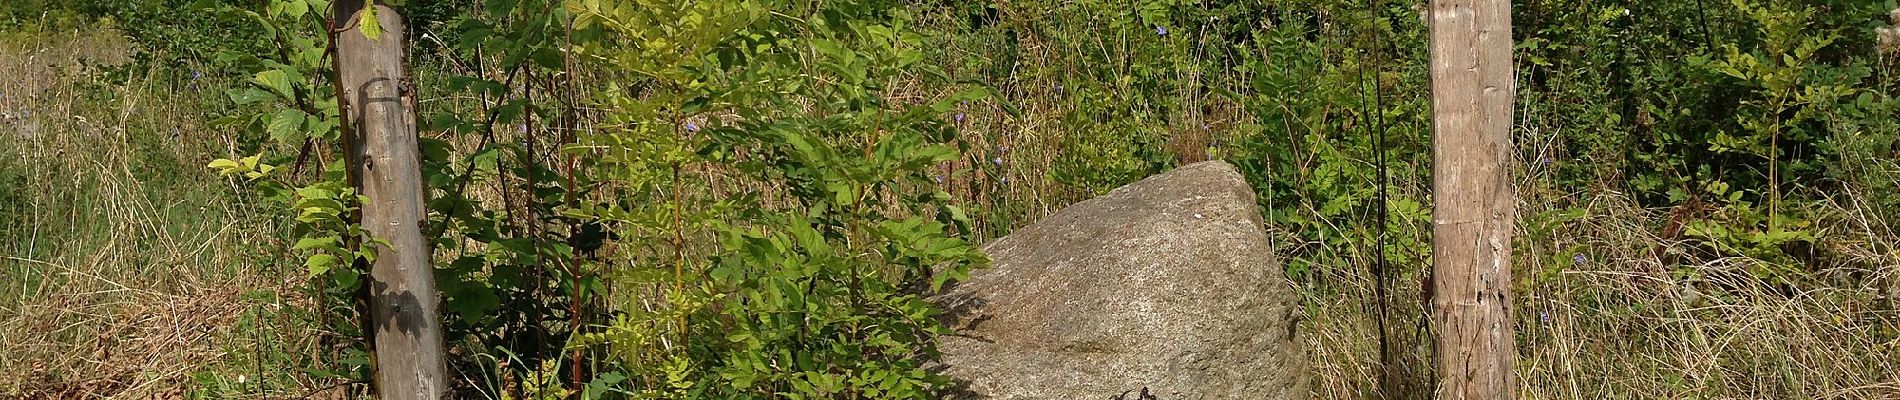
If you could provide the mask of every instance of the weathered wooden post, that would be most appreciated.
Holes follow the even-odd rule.
[[[1512,159],[1511,130],[1515,85],[1510,0],[1431,0],[1430,53],[1434,120],[1434,214],[1432,319],[1436,334],[1434,345],[1437,372],[1436,399],[1512,399],[1515,390],[1514,363],[1515,351],[1511,293],[1511,251],[1515,212],[1515,197],[1507,162]]]
[[[375,40],[366,35],[361,13],[367,12],[363,0],[344,0],[334,3],[331,18],[342,31],[335,33],[339,97],[348,119],[344,139],[354,184],[367,201],[361,208],[361,225],[375,238],[387,243],[367,243],[378,247],[369,278],[369,328],[374,341],[375,390],[381,399],[443,399],[447,384],[442,327],[429,243],[422,237],[420,226],[426,217],[421,179],[413,94],[410,89],[405,60],[405,27],[398,13],[387,7],[375,6]]]

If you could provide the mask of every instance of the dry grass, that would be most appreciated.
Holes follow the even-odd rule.
[[[14,213],[0,216],[0,338],[0,398],[175,398],[190,386],[202,391],[247,369],[264,369],[253,354],[263,345],[290,346],[310,332],[259,316],[276,315],[295,301],[296,275],[266,270],[272,252],[258,252],[258,245],[275,242],[270,223],[232,192],[237,189],[201,167],[209,158],[226,154],[230,139],[200,127],[192,88],[135,72],[125,85],[104,84],[98,69],[81,68],[82,64],[111,66],[126,62],[129,43],[110,30],[51,32],[0,38],[0,117],[0,191],[8,191]]]
[[[1843,219],[1822,230],[1821,242],[1853,247],[1830,250],[1855,256],[1815,275],[1840,277],[1782,289],[1745,271],[1765,261],[1736,257],[1693,258],[1657,257],[1654,249],[1681,249],[1695,244],[1688,240],[1666,240],[1653,233],[1651,224],[1669,217],[1663,210],[1643,210],[1618,193],[1578,193],[1574,204],[1586,211],[1586,217],[1557,226],[1558,238],[1540,238],[1520,230],[1516,265],[1519,396],[1526,399],[1784,399],[1801,398],[1888,399],[1900,397],[1900,315],[1883,295],[1900,258],[1875,253],[1898,239],[1890,230],[1851,229],[1852,225],[1879,226],[1877,221]],[[1370,313],[1370,279],[1363,276],[1334,276],[1328,292],[1309,287],[1310,320],[1302,327],[1315,372],[1315,398],[1379,398],[1377,332]],[[1398,346],[1410,363],[1430,360],[1428,333],[1420,331]],[[1519,212],[1527,216],[1556,211],[1559,201],[1521,203]],[[1559,249],[1583,249],[1585,262],[1577,263]],[[1830,205],[1839,216],[1862,215],[1850,206]],[[1419,398],[1425,393],[1410,393],[1402,398]]]
[[[1735,257],[1684,257],[1656,256],[1653,249],[1683,248],[1694,243],[1658,237],[1643,223],[1665,219],[1667,214],[1636,209],[1630,200],[1614,194],[1598,194],[1582,202],[1590,217],[1566,224],[1560,230],[1569,237],[1549,246],[1533,243],[1526,247],[1548,249],[1582,246],[1589,262],[1562,268],[1560,275],[1522,294],[1520,304],[1520,371],[1530,395],[1544,398],[1900,398],[1900,370],[1890,364],[1899,354],[1891,342],[1900,320],[1879,293],[1884,280],[1873,278],[1892,272],[1896,260],[1890,256],[1867,263],[1845,263],[1814,274],[1849,276],[1839,281],[1778,287],[1745,271],[1766,261]],[[1828,234],[1824,228],[1821,243],[1866,243],[1856,239],[1892,240],[1892,236],[1857,238],[1852,233]],[[1528,270],[1541,270],[1553,261],[1537,257],[1548,252],[1532,251],[1520,258]],[[1548,206],[1526,205],[1530,213]],[[1835,209],[1835,214],[1850,215],[1846,209]]]
[[[1814,278],[1788,288],[1747,272],[1768,261],[1706,254],[1706,242],[1662,235],[1673,210],[1644,209],[1627,195],[1603,188],[1557,187],[1541,170],[1522,173],[1515,261],[1519,399],[1900,399],[1900,317],[1890,293],[1900,272],[1900,237],[1888,220],[1899,210],[1883,210],[1853,189],[1807,207],[1822,218],[1814,229],[1821,257],[1802,264]],[[1268,226],[1284,257],[1299,254],[1318,264],[1300,285],[1308,308],[1300,335],[1308,351],[1315,399],[1380,399],[1380,347],[1373,279],[1366,264],[1372,249],[1329,248],[1325,243],[1303,242],[1283,226]],[[961,197],[980,204],[986,195],[1006,198],[1017,224],[1033,220],[1078,199],[1074,190],[1050,179],[1067,132],[1062,98],[1052,93],[1072,60],[1023,34],[1017,71],[1001,90],[1022,110],[1019,118],[975,104],[962,133],[984,149],[1001,142],[1012,146],[1006,174],[1021,183],[994,194],[956,192]],[[1431,331],[1421,322],[1426,260],[1414,265],[1400,265],[1392,287],[1392,346],[1402,383],[1396,398],[1430,398]],[[1184,107],[1166,126],[1169,148],[1184,161],[1198,160],[1208,141],[1233,142],[1251,120],[1218,104]],[[1394,164],[1394,199],[1416,199],[1429,206],[1429,183],[1403,171],[1411,165]],[[1428,244],[1430,227],[1423,221],[1394,220],[1396,241]],[[1320,223],[1361,223],[1331,220],[1309,204],[1281,204],[1287,211]],[[1534,223],[1580,209],[1582,217],[1553,223],[1546,233],[1531,233]],[[1555,136],[1528,140],[1520,154],[1547,154]],[[983,42],[974,49],[950,47],[951,54],[986,62]],[[1559,131],[1526,120],[1522,135],[1555,134]],[[1884,169],[1885,177],[1900,177],[1900,166],[1891,161],[1868,161]],[[1203,96],[1186,93],[1183,102],[1193,103]],[[1410,259],[1428,260],[1429,254],[1411,254]],[[1205,129],[1193,121],[1213,121]],[[1397,252],[1429,252],[1408,247]]]
[[[221,397],[299,397],[318,385],[290,368],[307,366],[315,329],[289,314],[311,307],[298,293],[299,281],[268,218],[276,213],[244,203],[251,197],[199,167],[210,158],[230,156],[232,139],[202,127],[183,86],[144,75],[125,85],[85,86],[97,78],[74,67],[81,59],[111,64],[124,60],[125,42],[107,32],[0,39],[0,119],[0,186],[16,175],[21,217],[0,213],[0,388],[0,398],[177,397],[195,393]],[[1657,233],[1670,211],[1642,209],[1623,194],[1598,190],[1554,190],[1529,179],[1519,213],[1529,219],[1576,207],[1584,217],[1560,222],[1547,237],[1520,229],[1516,266],[1520,397],[1530,399],[1667,398],[1746,399],[1795,398],[1900,399],[1900,320],[1888,294],[1900,265],[1900,235],[1859,194],[1851,191],[1812,206],[1835,218],[1821,222],[1816,234],[1832,258],[1816,265],[1816,282],[1784,291],[1744,272],[1761,261],[1738,257],[1682,257],[1668,251],[1697,244]],[[1062,104],[1031,103],[1014,119],[984,103],[973,106],[963,133],[981,149],[1009,147],[1001,173],[1017,184],[979,190],[988,175],[951,176],[952,192],[973,203],[1010,205],[1001,221],[1027,221],[1056,210],[1083,195],[1048,178],[1063,150]],[[1309,308],[1301,335],[1309,352],[1315,399],[1378,398],[1378,332],[1372,315],[1372,280],[1359,265],[1334,265],[1303,287]],[[1420,275],[1398,276],[1394,344],[1413,379],[1428,382],[1429,332],[1417,325]],[[1193,160],[1239,118],[1229,105],[1215,104],[1190,109],[1177,125],[1169,146]],[[1398,196],[1424,199],[1420,183],[1402,183]],[[155,159],[167,158],[176,171],[154,173]],[[970,170],[982,160],[965,158],[952,168]],[[1342,261],[1352,250],[1328,249]],[[1570,259],[1580,249],[1586,262]]]

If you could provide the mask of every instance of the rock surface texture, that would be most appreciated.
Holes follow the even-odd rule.
[[[957,333],[940,341],[943,371],[964,385],[958,399],[1088,399],[1093,400],[1306,399],[1303,352],[1294,338],[1298,298],[1269,247],[1253,192],[1233,166],[1217,161],[1184,166],[1069,207],[984,247],[994,263],[934,299],[947,309]]]

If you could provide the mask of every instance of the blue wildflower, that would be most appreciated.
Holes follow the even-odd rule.
[[[518,132],[522,133],[526,133],[528,131],[528,127],[524,124],[519,124],[517,128],[518,128]]]
[[[1001,157],[994,157],[992,161],[993,164],[999,166],[1003,165],[1004,161]]]
[[[1583,264],[1587,262],[1587,258],[1583,253],[1574,254],[1572,259],[1575,264]]]
[[[1160,36],[1165,36],[1169,33],[1165,27],[1157,25],[1156,27],[1156,31],[1159,37]]]
[[[201,71],[194,70],[193,72],[192,70],[192,80],[196,80],[200,79],[204,76],[203,75]]]
[[[1539,316],[1540,320],[1545,324],[1549,324],[1551,321],[1551,317],[1547,311],[1540,311]]]
[[[685,130],[690,133],[695,133],[699,131],[700,127],[695,123],[690,121],[685,124]]]
[[[933,179],[936,183],[941,184],[944,182],[944,177],[941,175],[936,175],[932,177],[934,178]]]
[[[954,115],[954,117],[955,122],[962,123],[965,121],[966,115],[963,113],[958,113]]]

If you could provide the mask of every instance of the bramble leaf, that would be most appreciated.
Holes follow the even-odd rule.
[[[288,72],[280,69],[273,69],[259,72],[253,77],[252,82],[258,85],[270,90],[280,98],[285,99],[291,99],[295,97],[290,76]]]
[[[305,261],[305,266],[310,276],[320,276],[330,271],[336,266],[340,264],[340,258],[334,255],[326,253],[319,253],[311,256]]]
[[[377,16],[377,10],[374,1],[368,1],[359,16],[360,29],[365,37],[373,41],[378,41],[383,31]]]

